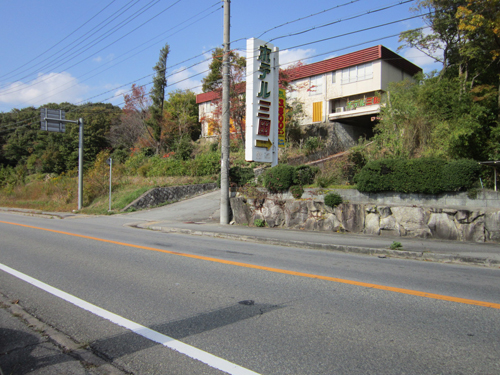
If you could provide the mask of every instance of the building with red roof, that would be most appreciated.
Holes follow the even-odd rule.
[[[299,66],[293,73],[293,77],[290,83],[294,90],[287,94],[287,101],[298,101],[302,103],[305,115],[301,122],[302,126],[321,125],[326,126],[339,137],[343,139],[346,148],[354,145],[360,136],[371,137],[373,126],[377,120],[389,83],[411,78],[423,70],[422,69],[389,49],[381,45],[377,45],[365,49],[306,65]],[[211,136],[207,122],[214,110],[214,104],[218,99],[218,92],[208,92],[197,95],[197,102],[199,106],[199,114],[202,125],[202,136],[207,137]],[[242,94],[245,86],[240,86]]]

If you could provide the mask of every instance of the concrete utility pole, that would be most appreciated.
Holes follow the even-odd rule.
[[[221,193],[220,216],[220,224],[225,225],[229,224],[230,211],[229,192],[229,164],[230,142],[229,136],[230,114],[230,100],[229,96],[230,86],[230,6],[230,0],[224,0],[224,27],[223,42],[224,52],[223,56],[222,87],[222,120],[221,143]]]
[[[84,125],[83,120],[81,117],[78,122],[79,126],[79,151],[78,174],[78,210],[81,210],[83,205],[83,135]]]

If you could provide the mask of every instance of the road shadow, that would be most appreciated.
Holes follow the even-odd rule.
[[[189,318],[152,326],[148,328],[177,340],[210,331],[248,319],[254,318],[275,310],[286,307],[281,305],[259,304],[252,301],[243,301],[241,303],[214,311],[201,314]],[[106,355],[111,360],[143,350],[150,348],[159,344],[136,334],[131,332],[124,334],[99,340],[91,344],[92,349]]]
[[[63,373],[64,369],[64,363],[69,362],[76,361],[75,359],[63,353],[52,344],[50,342],[42,340],[34,334],[12,329],[0,328],[0,368],[4,375],[16,374],[17,375],[32,374],[43,369],[43,373],[51,373],[53,367],[54,373]]]

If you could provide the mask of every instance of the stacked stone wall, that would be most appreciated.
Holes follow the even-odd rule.
[[[462,241],[485,242],[500,242],[500,209],[467,209],[397,205],[362,203],[344,203],[334,208],[326,206],[322,199],[283,199],[283,196],[275,196],[269,195],[266,199],[253,199],[238,197],[230,199],[234,223],[252,226],[256,219],[264,220],[269,227],[278,227],[314,231],[346,232],[385,236],[406,236],[424,238],[433,238]]]
[[[145,193],[122,210],[125,211],[132,208],[137,210],[149,208],[157,206],[167,202],[174,202],[189,197],[201,194],[205,192],[214,190],[219,188],[216,183],[209,183],[205,184],[189,185],[167,187],[160,187],[154,188]]]

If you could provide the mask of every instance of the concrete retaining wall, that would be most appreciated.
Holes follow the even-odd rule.
[[[208,184],[189,185],[166,187],[160,187],[154,188],[145,193],[122,210],[125,211],[131,208],[138,209],[144,209],[154,207],[164,203],[177,201],[187,197],[198,195],[205,192],[218,189],[217,183],[206,183]]]

